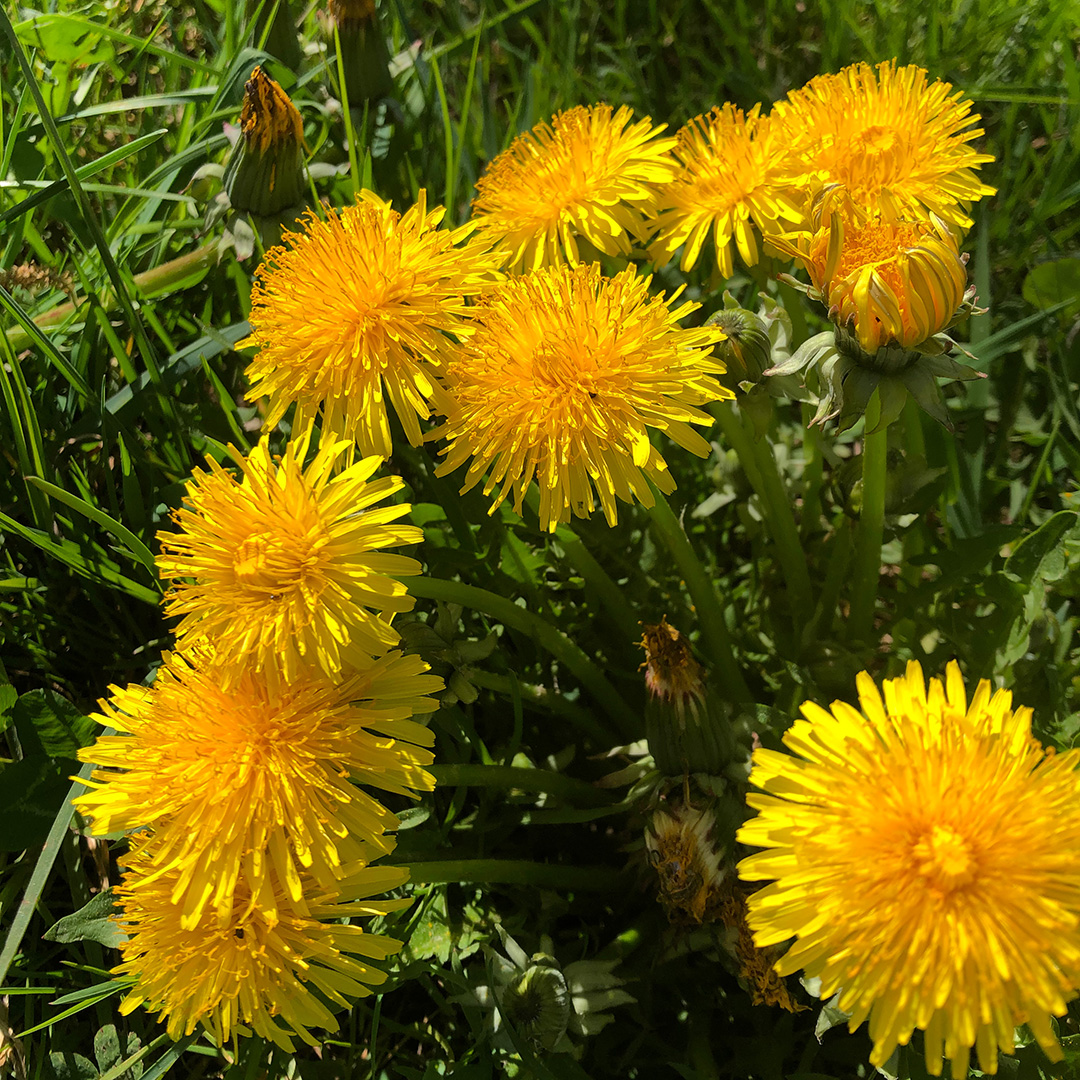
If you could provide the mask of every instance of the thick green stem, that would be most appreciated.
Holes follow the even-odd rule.
[[[493,788],[547,793],[569,802],[589,806],[605,805],[618,800],[613,794],[579,779],[546,770],[505,766],[468,764],[436,764],[428,767],[439,785],[450,785]]]
[[[769,531],[789,593],[791,611],[798,616],[812,611],[812,593],[808,569],[791,505],[791,499],[778,472],[772,448],[767,440],[755,438],[729,403],[721,402],[711,409],[726,440],[736,452],[744,471],[761,500]]]
[[[849,622],[849,637],[865,641],[871,639],[880,575],[884,523],[887,450],[887,424],[878,428],[880,417],[879,393],[875,391],[866,409],[862,456],[862,507],[856,543],[853,573],[853,588]]]
[[[509,600],[488,591],[470,585],[419,576],[408,580],[409,593],[416,597],[453,603],[488,615],[530,637],[574,674],[615,722],[621,735],[633,739],[641,737],[644,730],[643,718],[630,708],[596,663],[563,633],[539,617]],[[610,742],[611,735],[599,724],[590,724],[587,732],[603,745]]]
[[[712,581],[706,573],[681,525],[661,492],[652,486],[655,502],[649,512],[653,528],[658,537],[673,557],[685,581],[696,611],[704,646],[720,678],[719,693],[731,701],[752,701],[752,696],[734,656],[731,638],[725,622],[723,609]]]
[[[603,867],[578,867],[544,864],[521,860],[474,859],[409,862],[410,880],[412,884],[457,883],[486,884],[511,884],[535,886],[551,889],[591,891],[609,891],[619,887],[621,876],[619,871]]]
[[[217,258],[218,246],[215,241],[133,277],[132,281],[142,298],[151,298],[196,284]],[[74,301],[63,303],[35,317],[34,324],[43,329],[58,325],[74,314],[80,305],[86,302],[83,296]],[[30,337],[22,327],[12,327],[6,331],[8,340],[17,352],[32,344]],[[99,302],[105,311],[111,312],[120,306],[115,293],[107,289],[99,295]]]

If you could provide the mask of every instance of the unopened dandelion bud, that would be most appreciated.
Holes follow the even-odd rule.
[[[224,185],[233,210],[259,217],[270,217],[302,203],[305,194],[303,125],[300,114],[280,86],[256,67],[246,85],[241,116],[241,133],[233,149],[224,178]]]
[[[375,0],[329,0],[328,9],[331,21],[331,33],[336,35],[340,44],[344,89],[350,108],[363,107],[364,103],[392,96],[393,84],[389,71],[390,58],[383,32],[379,22]]]
[[[725,333],[725,339],[718,344],[715,350],[726,366],[728,384],[736,384],[745,390],[760,380],[763,374],[771,365],[771,342],[767,325],[761,317],[750,311],[740,308],[730,293],[724,293],[724,308],[710,316],[705,324],[719,327]]]
[[[667,622],[665,617],[660,624],[643,624],[642,646],[646,651],[645,680],[649,695],[645,708],[646,728],[650,751],[662,776],[679,776],[689,773],[721,774],[733,755],[733,743],[723,703],[707,688],[703,668],[694,657],[688,639]]]
[[[528,967],[502,989],[499,1004],[503,1013],[515,1029],[529,1041],[536,1050],[552,1051],[565,1036],[572,1014],[571,997],[565,976],[556,960],[550,955],[538,953],[532,956]]]

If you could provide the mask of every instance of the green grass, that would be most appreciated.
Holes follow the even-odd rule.
[[[932,4],[726,0],[382,0],[381,17],[399,68],[393,107],[347,116],[334,106],[336,60],[313,10],[300,28],[306,55],[297,73],[257,49],[240,4],[221,0],[90,6],[54,0],[46,15],[8,9],[27,69],[3,34],[0,151],[0,449],[0,655],[7,680],[69,734],[35,758],[32,722],[0,709],[7,750],[1,809],[27,828],[0,827],[0,925],[9,930],[90,728],[75,723],[113,683],[145,680],[169,642],[152,555],[193,467],[228,443],[254,441],[260,413],[244,399],[244,358],[231,348],[244,334],[256,254],[240,262],[231,250],[162,284],[153,271],[221,236],[203,228],[207,181],[192,181],[202,164],[223,161],[249,70],[262,62],[301,108],[312,161],[339,168],[314,182],[318,197],[344,205],[360,180],[404,206],[424,187],[461,222],[485,164],[519,132],[571,105],[608,100],[675,128],[718,103],[769,103],[816,74],[859,60],[917,62],[974,98],[994,161],[982,174],[998,193],[980,206],[965,246],[987,316],[970,321],[968,343],[988,379],[947,389],[955,435],[911,411],[892,429],[890,451],[907,469],[889,496],[885,538],[894,563],[879,590],[888,648],[874,649],[847,631],[853,435],[806,434],[798,403],[781,403],[771,420],[780,488],[795,506],[818,612],[813,636],[799,635],[813,613],[793,608],[760,496],[724,441],[708,464],[669,454],[679,487],[672,501],[702,564],[753,699],[763,734],[805,700],[849,696],[857,670],[894,675],[910,657],[936,672],[955,655],[969,678],[998,677],[1035,711],[1039,734],[1066,747],[1080,730],[1079,558],[1073,525],[1080,450],[1078,301],[1063,269],[1059,306],[1034,307],[1024,285],[1034,267],[1077,256],[1080,188],[1080,3],[955,0]],[[620,801],[588,806],[572,792],[612,768],[590,756],[643,737],[637,619],[691,628],[701,607],[664,542],[664,526],[639,508],[549,536],[434,474],[434,451],[405,449],[393,464],[409,483],[430,583],[411,626],[417,639],[438,632],[440,674],[458,676],[459,700],[437,714],[438,760],[448,769],[519,765],[555,772],[568,788],[447,784],[424,803],[426,820],[403,832],[399,858],[443,866],[392,929],[411,940],[392,993],[359,1004],[321,1051],[288,1056],[249,1039],[234,1056],[195,1041],[180,1055],[160,1041],[143,1062],[185,1076],[491,1077],[497,1057],[457,998],[485,972],[481,942],[498,948],[497,923],[533,952],[547,933],[560,961],[616,957],[637,1001],[587,1044],[580,1062],[558,1054],[530,1065],[538,1078],[867,1076],[866,1033],[814,1035],[815,1014],[754,1008],[721,961],[712,932],[671,929],[645,885],[640,823]],[[94,942],[63,943],[40,936],[106,881],[108,853],[64,828],[55,830],[2,992],[31,1077],[100,1075],[161,1032],[145,1012],[119,1018],[115,999],[69,998],[79,1007],[63,1020],[64,998],[102,983],[117,954]],[[711,313],[722,301],[706,269],[659,274],[658,287],[681,285]],[[758,285],[743,273],[727,286],[748,305]],[[27,291],[8,270],[30,262],[41,283]],[[116,1025],[125,1053],[111,1054],[108,1025]],[[518,864],[502,876],[476,861]],[[1046,1068],[1033,1049],[1020,1068]],[[907,1053],[897,1069],[921,1076]]]

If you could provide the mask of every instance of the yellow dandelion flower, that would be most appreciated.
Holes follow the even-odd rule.
[[[291,904],[281,888],[267,883],[253,893],[243,881],[237,884],[237,901],[224,924],[209,915],[187,926],[173,900],[178,874],[158,874],[153,852],[157,837],[144,840],[126,859],[122,883],[116,890],[119,912],[116,920],[129,938],[120,945],[123,960],[112,973],[136,980],[119,1008],[124,1016],[141,1006],[158,1013],[172,1040],[180,1040],[201,1025],[219,1046],[235,1035],[254,1033],[287,1050],[294,1050],[294,1037],[317,1046],[309,1028],[338,1029],[338,1022],[326,1002],[345,1008],[386,981],[386,975],[376,965],[399,951],[402,941],[366,932],[360,926],[341,919],[385,914],[406,907],[410,901],[368,899],[408,881],[407,869],[390,867],[359,868],[330,892],[312,878],[302,878],[303,905]]]
[[[301,876],[306,873],[328,889],[353,865],[391,850],[398,818],[354,782],[406,796],[433,789],[434,779],[423,767],[432,761],[433,733],[409,717],[438,707],[428,695],[444,685],[418,657],[393,653],[376,660],[352,656],[353,673],[333,682],[314,668],[274,691],[249,667],[225,690],[219,667],[203,655],[168,655],[151,686],[112,687],[94,719],[120,733],[101,737],[81,754],[98,766],[76,804],[99,834],[153,825],[158,831],[154,847],[155,875],[173,875],[173,895],[183,926],[195,926],[210,908],[221,922],[231,919],[236,891],[241,885],[257,895],[271,877],[295,903],[301,899]]]
[[[951,224],[965,228],[972,224],[966,206],[996,190],[979,181],[974,169],[994,158],[977,152],[969,143],[983,135],[982,129],[973,127],[981,118],[970,111],[972,102],[943,82],[928,83],[926,70],[889,61],[874,67],[860,62],[837,73],[818,76],[777,104],[772,117],[780,118],[793,154],[803,157],[807,181],[814,187],[839,185],[863,210],[883,210],[897,217],[913,211],[922,215],[932,213]]]
[[[1013,1052],[1014,1026],[1026,1022],[1049,1057],[1062,1060],[1049,1017],[1063,1014],[1080,981],[1080,750],[1056,755],[1031,737],[1031,709],[1011,707],[1011,694],[980,683],[969,705],[956,662],[949,665],[945,686],[933,679],[927,691],[919,665],[910,663],[905,677],[886,682],[883,697],[865,672],[858,680],[860,710],[840,701],[827,710],[808,702],[783,741],[794,756],[756,749],[751,781],[765,792],[747,800],[759,813],[738,832],[741,843],[769,849],[744,859],[737,867],[743,880],[771,882],[748,898],[756,944],[763,948],[796,939],[775,967],[782,976],[801,970],[821,979],[823,998],[841,990],[839,1007],[850,1013],[851,1030],[869,1018],[873,1065],[879,1066],[920,1027],[925,1031],[927,1069],[938,1076],[946,1056],[956,1078],[966,1077],[970,1047],[977,1047],[981,1070],[995,1073],[998,1049]]]
[[[685,245],[680,265],[684,271],[693,267],[711,234],[720,275],[728,278],[734,273],[732,246],[736,246],[745,265],[754,266],[761,257],[758,234],[783,230],[785,222],[794,224],[803,220],[803,192],[795,185],[792,167],[788,163],[787,138],[756,106],[747,114],[729,103],[707,115],[693,118],[678,133],[674,154],[682,165],[674,180],[661,189],[657,221],[658,235],[648,252],[660,266],[670,261],[679,245]]]
[[[877,214],[860,221],[852,212],[826,211],[821,227],[812,235],[805,250],[795,251],[809,273],[816,292],[841,326],[852,326],[862,348],[871,355],[885,345],[896,344],[907,348],[920,345],[949,326],[964,300],[967,284],[966,263],[959,253],[956,237],[940,224],[892,220]]]
[[[468,237],[471,225],[455,230],[439,230],[445,209],[427,210],[424,190],[417,203],[401,215],[371,193],[363,192],[357,204],[322,220],[311,215],[301,233],[285,233],[284,244],[271,250],[256,273],[249,319],[253,333],[237,347],[256,346],[259,350],[248,366],[252,397],[269,396],[267,425],[276,426],[292,403],[298,405],[294,430],[304,430],[322,409],[324,431],[359,442],[362,453],[390,457],[392,442],[384,398],[389,398],[410,442],[418,446],[422,438],[419,419],[431,415],[430,401],[436,392],[434,375],[453,335],[468,334],[466,299],[491,283],[503,258]]]
[[[162,553],[157,563],[163,578],[175,578],[164,599],[167,615],[182,617],[176,633],[181,647],[205,637],[212,640],[225,679],[251,666],[270,680],[292,680],[305,663],[319,665],[330,677],[339,672],[343,647],[351,642],[376,655],[397,644],[398,635],[380,614],[411,610],[414,602],[397,577],[420,573],[418,561],[378,549],[421,542],[421,530],[396,521],[410,512],[410,504],[374,505],[403,488],[399,477],[370,478],[381,463],[378,457],[365,458],[332,475],[351,449],[349,442],[326,443],[306,468],[301,465],[307,442],[291,440],[282,459],[274,462],[265,437],[246,458],[233,451],[243,475],[239,480],[211,459],[208,472],[196,469],[187,491],[187,506],[173,513],[180,532],[160,535]]]
[[[608,104],[570,109],[518,136],[506,151],[496,157],[476,185],[478,194],[472,206],[480,235],[491,238],[507,252],[510,269],[526,272],[544,266],[580,262],[579,238],[608,255],[629,255],[631,248],[628,236],[643,242],[647,235],[646,220],[655,210],[656,185],[671,181],[676,169],[669,155],[675,139],[657,137],[666,125],[653,127],[649,118],[631,124],[632,110],[624,105],[614,112]]]
[[[665,493],[675,488],[661,453],[649,442],[649,427],[663,432],[685,449],[704,457],[711,447],[690,425],[710,425],[713,420],[696,406],[733,396],[713,378],[725,369],[709,352],[723,334],[714,328],[682,329],[677,321],[699,306],[688,302],[673,310],[670,300],[648,296],[649,278],[640,278],[632,268],[610,279],[593,266],[553,267],[507,281],[483,297],[475,310],[476,332],[447,367],[446,381],[455,401],[441,433],[447,438],[446,460],[436,472],[443,476],[472,458],[462,490],[471,489],[486,472],[485,495],[498,488],[490,513],[513,491],[516,512],[534,476],[540,488],[540,525],[552,531],[572,514],[587,517],[594,507],[594,487],[608,522],[617,522],[616,499],[653,505],[646,475]]]

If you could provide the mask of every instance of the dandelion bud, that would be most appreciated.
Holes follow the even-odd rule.
[[[502,1012],[511,1025],[538,1050],[552,1051],[564,1037],[571,1017],[571,1000],[566,978],[554,958],[546,954],[538,953],[532,956],[529,966],[502,989],[499,1001]]]
[[[375,101],[392,95],[393,84],[389,71],[390,58],[385,39],[379,24],[375,0],[329,0],[328,7],[333,32],[337,34],[340,44],[344,89],[350,107],[362,107],[365,102]]]
[[[234,147],[225,173],[224,184],[233,210],[263,218],[279,214],[302,203],[305,191],[303,126],[300,114],[279,85],[256,67],[246,85],[241,117],[241,134]]]
[[[726,339],[717,345],[715,352],[723,361],[727,369],[727,378],[746,390],[761,379],[763,372],[771,366],[771,341],[765,321],[754,313],[739,307],[730,293],[724,292],[724,308],[710,316],[705,325],[716,325],[724,332]]]
[[[643,636],[641,644],[646,653],[645,680],[649,695],[645,710],[647,742],[662,776],[680,776],[686,773],[721,774],[733,758],[734,745],[724,705],[706,686],[703,668],[693,656],[689,641],[664,618],[660,624],[642,624]]]

